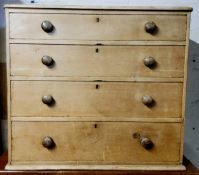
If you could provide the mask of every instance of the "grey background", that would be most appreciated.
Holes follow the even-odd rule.
[[[129,6],[127,5],[144,6],[190,6],[194,8],[191,19],[190,42],[189,54],[188,67],[188,82],[186,108],[186,118],[185,133],[184,154],[191,162],[199,168],[199,0],[66,0],[32,0],[34,3],[53,4],[78,5],[122,5]],[[0,63],[5,63],[5,21],[3,5],[7,3],[30,3],[31,0],[0,0],[0,59]],[[0,141],[2,144],[2,150],[6,150],[7,146],[7,121],[2,118],[6,118],[2,112],[0,130],[1,128],[1,135],[2,139]]]

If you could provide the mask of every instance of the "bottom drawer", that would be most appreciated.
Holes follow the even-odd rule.
[[[22,122],[16,121],[12,123],[12,146],[11,158],[12,164],[21,164],[25,163],[34,164],[96,164],[121,164],[125,165],[136,164],[170,164],[176,162],[176,164],[180,161],[181,129],[181,123],[156,123],[134,122],[56,122],[28,122]]]

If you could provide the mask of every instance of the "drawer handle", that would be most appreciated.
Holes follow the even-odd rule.
[[[52,96],[50,95],[44,95],[42,98],[42,102],[47,105],[52,105],[54,102],[54,100]]]
[[[51,149],[55,147],[55,144],[53,140],[50,136],[45,136],[42,141],[43,148],[44,147],[48,149]]]
[[[148,137],[140,135],[139,133],[134,133],[133,136],[133,138],[138,139],[140,144],[147,150],[151,150],[153,148],[154,144],[151,140],[151,139],[148,138]]]
[[[153,98],[152,97],[148,95],[144,95],[142,98],[142,103],[146,105],[147,106],[151,106],[154,102]]]
[[[47,66],[51,66],[54,62],[53,58],[49,56],[45,55],[41,58],[43,59],[41,60],[43,64]]]
[[[145,31],[148,33],[152,34],[156,32],[157,30],[157,25],[152,21],[150,21],[146,23],[145,26]]]
[[[142,137],[140,140],[141,145],[145,148],[145,149],[150,150],[153,148],[154,144],[153,143],[150,139],[146,137]]]
[[[44,31],[48,33],[52,32],[54,28],[53,24],[49,21],[43,21],[41,25],[41,27]]]
[[[152,57],[145,57],[143,61],[145,66],[150,68],[154,66],[155,66],[156,62],[154,58]]]

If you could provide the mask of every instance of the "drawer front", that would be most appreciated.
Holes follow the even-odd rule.
[[[51,39],[84,40],[185,40],[186,32],[186,16],[176,15],[177,16],[167,15],[112,15],[90,15],[86,14],[82,15],[78,14],[45,14],[45,10],[43,14],[10,13],[10,38],[29,39]],[[145,31],[145,23],[152,21],[155,23],[156,29],[152,34]],[[44,31],[41,27],[42,22],[47,20],[51,22],[50,25],[44,25],[47,26],[47,31],[52,28],[49,26],[53,26],[53,31],[49,32]]]
[[[11,74],[19,76],[63,76],[86,77],[90,76],[97,77],[129,77],[127,78],[136,77],[183,77],[184,63],[184,46],[85,46],[63,45],[42,45],[20,44],[11,44],[10,46],[11,52]],[[149,57],[153,59],[153,63],[149,66],[146,62]],[[48,58],[52,62],[41,62],[43,57],[43,61]]]
[[[39,164],[45,163],[65,161],[65,163],[78,164],[76,163],[87,164],[143,164],[147,163],[152,164],[175,162],[179,162],[180,151],[181,123],[145,123],[123,122],[12,122],[12,163],[23,162],[39,162]],[[149,143],[143,142],[143,139],[147,139],[152,142],[149,147]],[[134,138],[135,133],[139,134],[141,138]],[[140,142],[142,139],[142,145]],[[146,145],[148,146],[146,150]]]
[[[11,81],[11,116],[59,116],[74,117],[78,116],[93,117],[156,117],[181,117],[181,105],[183,83],[139,83],[107,82],[69,82],[47,81]]]

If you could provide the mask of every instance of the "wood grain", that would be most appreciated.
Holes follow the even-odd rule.
[[[35,14],[13,13],[10,14],[10,38],[21,39],[61,39],[96,40],[170,40],[174,41],[179,40],[186,40],[186,16],[176,15],[177,16],[171,15],[94,15],[56,14],[45,14],[45,10],[43,14]],[[158,27],[158,31],[152,35],[145,32],[144,26],[147,21],[154,21]],[[41,29],[41,23],[46,19],[52,22],[55,28],[54,32],[48,34]],[[100,18],[100,22],[96,22],[96,18]]]
[[[186,41],[147,41],[149,40],[143,41],[134,40],[126,41],[125,40],[119,41],[111,41],[93,40],[65,40],[61,39],[57,40],[53,40],[37,39],[38,40],[30,39],[25,39],[27,40],[21,39],[11,39],[9,40],[10,44],[44,44],[67,45],[99,45],[118,46],[184,46],[186,45]]]
[[[49,174],[54,175],[61,175],[59,174],[68,175],[91,175],[89,174],[96,175],[159,175],[161,172],[161,175],[193,175],[193,174],[197,175],[199,174],[199,170],[188,160],[184,157],[183,163],[186,168],[186,171],[182,171],[176,169],[181,166],[177,165],[170,165],[165,166],[168,168],[169,166],[171,169],[170,171],[156,170],[152,171],[145,170],[147,169],[143,167],[144,170],[125,170],[127,171],[121,170],[102,170],[104,171],[98,170],[83,170],[85,171],[79,170],[69,170],[65,169],[61,170],[52,170],[48,169],[44,170],[43,171],[34,169],[35,170],[25,170],[25,167],[27,168],[27,166],[19,166],[20,165],[13,166],[8,165],[6,166],[8,155],[7,151],[6,153],[5,151],[1,157],[0,155],[0,173],[3,175],[29,175],[41,174],[45,175]],[[6,171],[5,166],[7,167],[9,166],[11,170],[7,170]],[[18,167],[18,170],[15,169],[17,169],[16,166]],[[175,171],[174,169],[175,166]],[[172,168],[173,166],[173,170]]]
[[[179,123],[145,123],[121,122],[117,123],[113,122],[12,122],[12,164],[49,164],[93,164],[135,164],[170,164],[169,162],[177,163],[179,160],[179,151],[181,124]],[[150,138],[154,144],[154,148],[151,150],[145,150],[140,144],[137,139],[132,138],[132,134],[137,132]],[[43,147],[41,143],[44,136],[48,136],[52,137],[56,145],[55,149],[49,150]]]
[[[11,102],[11,116],[63,116],[67,117],[82,116],[89,117],[93,116],[98,117],[116,117],[120,116],[127,117],[139,117],[150,118],[163,117],[176,118],[181,117],[182,84],[180,83],[134,83],[112,82],[69,82],[47,81],[11,81],[11,93],[12,97]],[[42,96],[51,94],[56,102],[52,107],[42,103]],[[148,107],[142,103],[142,95],[148,95],[152,97],[155,102],[154,106]]]
[[[162,171],[167,171],[167,174],[170,170],[171,171],[175,172],[174,174],[176,175],[176,171],[177,172],[182,172],[186,170],[186,167],[182,165],[152,165],[148,164],[144,165],[86,165],[82,164],[74,165],[67,164],[61,165],[54,164],[42,165],[36,164],[32,165],[14,164],[12,165],[6,165],[6,170],[9,170],[14,173],[14,171],[17,172],[21,173],[21,171],[25,172],[29,172],[28,175],[29,175],[30,172],[35,171],[32,173],[41,173],[41,169],[42,170],[42,174],[44,174],[43,172],[51,173],[56,172],[59,174],[63,174],[67,173],[68,174],[72,173],[71,171],[76,174],[83,173],[84,175],[87,174],[92,173],[93,175],[93,171],[98,174],[103,174],[104,171],[109,174],[117,174],[123,172],[122,174],[124,175],[126,173],[129,175],[129,172],[131,175],[133,171],[136,175],[144,171],[145,172],[158,172],[162,174]],[[181,173],[179,174],[182,175]]]
[[[68,123],[68,121],[72,122],[77,121],[81,122],[90,121],[95,121],[116,122],[122,122],[120,121],[127,122],[143,122],[164,123],[182,123],[183,121],[183,119],[181,118],[164,118],[160,117],[154,118],[149,118],[131,117],[122,117],[124,116],[116,117],[94,117],[96,116],[88,117],[77,117],[79,116],[73,117],[38,117],[40,116],[32,117],[28,117],[24,116],[26,117],[11,117],[11,121],[60,121],[58,122],[64,121],[62,122],[67,121]]]
[[[52,76],[87,77],[98,77],[101,79],[104,77],[157,77],[161,78],[162,77],[183,77],[184,53],[184,46],[94,46],[62,45],[42,45],[20,44],[10,44],[11,60],[11,75],[18,76]],[[52,66],[48,67],[41,63],[41,59],[45,54],[53,58],[54,62]],[[143,60],[144,58],[149,56],[155,59],[156,63],[155,67],[151,68],[145,66]]]
[[[8,5],[6,9],[7,55],[8,118],[9,156],[7,168],[11,170],[31,169],[40,170],[48,169],[111,170],[184,170],[185,168],[182,164],[183,150],[184,112],[185,108],[189,25],[191,8],[183,7],[177,8],[147,7],[89,7],[29,5]],[[138,141],[132,138],[133,132],[138,132],[150,138],[155,145],[153,149],[148,151],[143,148]],[[144,68],[143,61],[144,56],[154,56],[158,64],[153,70]],[[48,150],[42,147],[41,143],[43,136],[51,136],[56,144],[55,149]],[[41,58],[44,54],[52,56],[56,63],[54,67],[48,68],[41,64]],[[41,28],[41,22],[48,19],[53,23],[55,30],[47,35]],[[145,33],[144,24],[149,21],[154,21],[159,28],[154,34]],[[142,104],[141,97],[149,94],[155,101],[154,105],[148,107]],[[48,106],[42,103],[42,96],[51,94],[55,100],[54,105]]]
[[[62,6],[57,5],[37,4],[7,4],[3,7],[10,8],[14,8],[15,10],[19,8],[25,9],[29,9],[30,8],[38,10],[43,9],[48,9],[46,10],[52,9],[61,10],[59,9],[66,10],[71,10],[69,9],[76,10],[81,9],[85,11],[86,10],[90,9],[91,10],[101,10],[99,11],[106,10],[111,10],[116,11],[114,10],[120,11],[124,11],[128,10],[133,11],[158,11],[158,13],[161,13],[163,11],[170,11],[168,12],[172,13],[172,11],[177,11],[178,13],[182,11],[188,12],[186,11],[192,11],[193,9],[192,7],[176,6],[178,7],[170,6],[109,6],[101,6],[96,6],[88,5],[90,6],[76,5],[60,5]]]
[[[189,49],[189,41],[190,29],[189,25],[190,26],[191,15],[189,12],[187,15],[187,25],[186,44],[185,53],[185,57],[184,72],[185,72],[184,77],[183,91],[182,102],[182,118],[185,119],[185,115],[186,103],[186,98],[187,94],[186,96],[187,86],[187,75],[188,65]],[[182,138],[181,151],[181,155],[183,155],[184,146],[183,142],[184,144],[184,132],[185,122],[182,127],[182,136],[181,140]],[[183,160],[181,156],[181,158],[181,163]]]
[[[5,10],[6,22],[6,68],[7,84],[7,107],[8,123],[8,163],[12,162],[11,161],[11,144],[12,140],[11,135],[11,123],[10,112],[11,114],[10,107],[10,100],[11,96],[10,91],[10,59],[9,42],[9,35],[10,23],[10,19],[9,17],[10,13],[9,9],[7,9]]]
[[[64,77],[42,76],[44,77],[36,76],[10,76],[10,80],[17,81],[55,81],[61,81],[78,82],[83,82],[81,81],[88,82],[101,82],[99,81],[108,82],[147,82],[145,83],[151,82],[174,83],[178,83],[178,82],[182,83],[184,80],[184,78],[161,78],[143,77],[90,77],[92,76],[84,77],[74,77],[76,76],[70,77]]]

